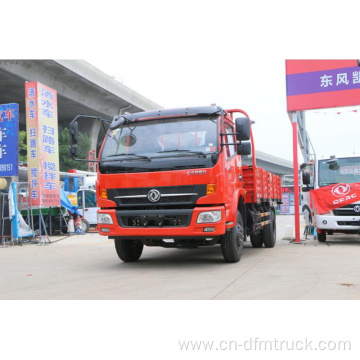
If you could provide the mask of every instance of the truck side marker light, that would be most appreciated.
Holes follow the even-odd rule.
[[[207,193],[205,194],[209,195],[214,194],[216,191],[216,184],[207,184]]]
[[[110,232],[110,229],[105,228],[101,228],[101,232],[108,233]]]
[[[207,227],[202,230],[205,232],[211,232],[215,231],[215,228],[213,227]]]
[[[100,189],[100,198],[107,199],[108,199],[107,192],[107,190],[105,189]]]

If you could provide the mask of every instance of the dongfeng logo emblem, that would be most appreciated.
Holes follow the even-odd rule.
[[[157,202],[159,201],[161,197],[161,193],[157,190],[155,189],[151,189],[153,190],[150,190],[147,196],[149,200],[149,201],[153,202]]]
[[[360,205],[356,205],[355,207],[354,205],[354,212],[359,213],[360,211]]]
[[[348,184],[337,184],[337,185],[333,187],[331,191],[334,196],[341,197],[347,195],[350,191],[350,185]]]

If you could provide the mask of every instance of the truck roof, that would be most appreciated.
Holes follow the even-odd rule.
[[[201,115],[213,115],[217,114],[220,115],[226,113],[221,107],[217,106],[206,106],[202,107],[189,107],[185,108],[165,109],[155,110],[128,114],[118,115],[114,117],[110,127],[112,130],[120,126],[124,120],[127,122],[133,122],[142,119],[158,118],[171,117],[192,116]]]
[[[335,155],[335,159],[344,158],[349,158],[360,157],[360,154],[350,154],[348,155],[341,155],[339,156]],[[327,160],[332,158],[329,156],[323,156],[317,160],[321,161],[322,160]]]

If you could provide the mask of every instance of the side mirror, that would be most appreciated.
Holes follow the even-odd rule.
[[[310,174],[311,173],[307,172],[303,171],[302,174],[302,181],[304,185],[309,185],[311,181]]]
[[[70,145],[69,149],[70,151],[70,155],[73,159],[77,157],[78,155],[78,148],[77,144],[78,140],[78,122],[76,121],[72,123],[71,123],[69,127],[70,141]]]
[[[70,145],[78,144],[77,143],[78,139],[78,122],[76,121],[72,123],[71,123],[69,127],[70,139]]]
[[[70,151],[70,155],[73,159],[77,157],[78,155],[78,146],[76,145],[70,145],[69,149]]]
[[[236,118],[235,122],[236,130],[236,137],[238,141],[246,141],[250,140],[251,128],[250,121],[248,118],[244,117],[245,118]]]
[[[251,155],[251,143],[249,142],[243,142],[239,144],[238,143],[237,150],[237,154],[240,155]]]

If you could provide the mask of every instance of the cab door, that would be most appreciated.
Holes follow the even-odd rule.
[[[79,190],[78,193],[78,202],[79,210],[82,216],[88,221],[90,225],[96,225],[97,223],[97,211],[98,209],[96,199],[96,192],[93,190]]]
[[[236,176],[239,167],[237,163],[238,158],[235,145],[234,144],[236,141],[234,135],[232,135],[234,132],[233,126],[230,123],[226,122],[224,124],[224,134],[227,134],[223,138],[225,144],[224,148],[225,154],[225,177],[226,187],[225,185],[226,193],[226,201],[229,205],[233,203],[233,197],[236,192],[236,185],[237,181]]]

